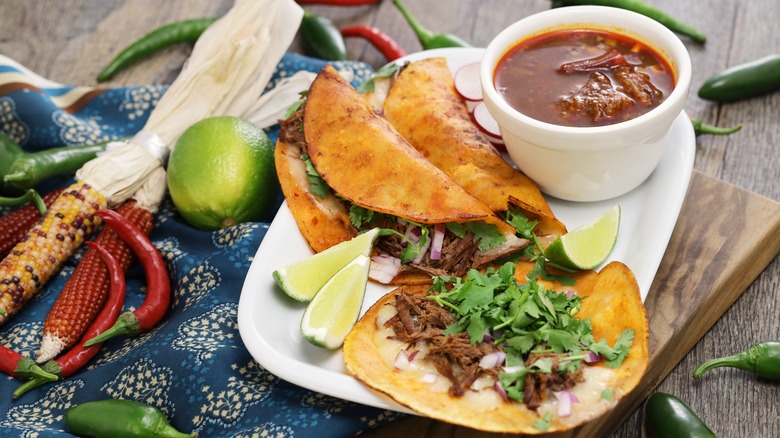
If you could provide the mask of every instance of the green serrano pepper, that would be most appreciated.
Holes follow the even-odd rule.
[[[715,434],[685,403],[673,395],[655,392],[647,400],[645,406],[645,425],[651,437],[658,438],[714,438]]]
[[[218,19],[217,16],[212,18],[200,18],[169,23],[158,28],[143,36],[125,48],[99,73],[97,78],[98,82],[107,81],[120,71],[136,61],[173,44],[184,42],[195,42],[206,29]]]
[[[693,373],[693,378],[699,378],[706,372],[711,369],[721,367],[731,367],[743,370],[749,371],[761,377],[774,380],[780,380],[780,342],[775,341],[761,343],[754,345],[746,350],[735,355],[710,360],[703,363],[696,368]]]
[[[12,139],[0,132],[0,195],[17,195],[46,179],[59,176],[68,176],[73,174],[86,162],[96,157],[97,153],[105,150],[107,142],[90,145],[69,146],[49,149],[37,152],[27,153]]]
[[[677,33],[688,36],[693,40],[699,43],[705,43],[707,37],[704,33],[690,25],[674,18],[658,9],[651,6],[639,0],[552,0],[552,7],[579,5],[596,5],[614,7],[629,10],[644,15],[657,21],[669,29]]]
[[[333,61],[339,61],[348,60],[346,45],[342,35],[339,30],[330,19],[304,10],[304,15],[299,28],[299,33],[304,50],[311,55],[321,59]]]
[[[92,145],[85,145],[69,146],[47,149],[42,151],[22,154],[16,157],[3,177],[3,184],[20,189],[32,188],[40,182],[53,177],[72,175],[87,162],[95,158],[99,152],[105,151],[108,141]]]
[[[79,404],[69,409],[63,418],[69,430],[77,435],[96,438],[109,437],[140,438],[174,438],[197,437],[197,433],[188,434],[176,430],[168,421],[163,412],[156,407],[135,401],[116,399],[106,399]]]
[[[698,96],[703,99],[722,102],[726,102],[749,98],[769,93],[780,89],[780,54],[775,54],[746,63],[734,66],[717,73],[705,81],[698,91]]]

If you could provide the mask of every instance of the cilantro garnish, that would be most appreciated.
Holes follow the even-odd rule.
[[[499,231],[497,226],[493,224],[489,224],[483,221],[473,221],[475,222],[455,223],[447,223],[446,226],[448,230],[460,238],[464,238],[469,231],[474,235],[474,240],[478,242],[478,249],[484,251],[491,248],[497,247],[504,243],[506,239]]]
[[[401,264],[405,264],[412,261],[419,256],[422,256],[423,250],[427,248],[430,233],[428,227],[423,226],[419,226],[421,230],[421,234],[419,237],[417,242],[407,239],[407,245],[400,255]]]
[[[372,210],[361,207],[355,204],[350,204],[349,211],[349,215],[351,223],[354,227],[359,229],[365,224],[370,224],[375,218],[375,214],[378,218],[379,213],[377,213]]]
[[[543,256],[543,249],[534,230],[539,221],[528,219],[519,209],[511,208],[507,211],[506,218],[506,222],[513,226],[516,230],[518,235],[529,240],[532,244],[526,247],[524,255],[529,258],[536,264],[528,275],[529,279],[535,280],[540,278],[544,280],[557,282],[563,285],[574,285],[575,281],[572,276],[562,275],[557,275],[549,273],[546,268],[548,262]],[[571,271],[556,265],[552,265],[565,271]]]
[[[543,417],[538,419],[534,422],[532,426],[536,429],[542,431],[546,431],[549,429],[552,418],[552,412],[548,411]]]
[[[530,373],[573,372],[581,368],[589,350],[603,356],[608,366],[620,366],[633,342],[633,331],[627,330],[621,334],[612,348],[603,339],[597,342],[593,339],[591,321],[574,317],[581,307],[582,298],[576,294],[561,293],[546,288],[534,278],[522,284],[517,283],[514,277],[515,263],[507,262],[498,269],[489,268],[483,273],[471,269],[464,278],[445,276],[434,277],[429,298],[451,311],[458,321],[445,329],[445,334],[467,333],[472,344],[483,341],[487,334],[507,352],[506,370],[499,374],[499,381],[509,397],[521,401],[526,374]],[[549,357],[540,357],[527,367],[523,358],[532,353],[538,354],[549,353],[559,354],[557,369],[553,369],[553,360]]]
[[[305,101],[305,93],[301,93],[302,97],[291,104],[286,111],[284,115],[284,119],[290,118],[290,117],[298,111]]]
[[[375,72],[371,75],[369,79],[360,84],[356,89],[359,93],[363,94],[367,92],[373,92],[375,89],[375,79],[384,78],[388,78],[394,75],[396,71],[401,67],[397,64],[388,64]]]
[[[606,388],[601,392],[601,396],[600,398],[604,400],[612,400],[614,395],[614,391],[613,388]]]
[[[310,191],[321,198],[325,198],[329,194],[330,189],[326,182],[322,178],[312,163],[309,156],[303,153],[300,157],[305,163],[307,179],[310,185]]]

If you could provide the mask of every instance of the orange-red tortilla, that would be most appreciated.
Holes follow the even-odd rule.
[[[357,232],[350,222],[348,209],[343,202],[330,193],[325,198],[321,198],[310,191],[304,161],[300,159],[301,152],[299,147],[278,140],[275,149],[275,165],[279,181],[288,206],[301,232],[313,251],[320,252],[337,244],[355,237]]]
[[[359,93],[330,65],[320,72],[308,91],[304,114],[304,132],[310,159],[320,175],[337,194],[357,205],[375,211],[389,214],[422,224],[483,221],[497,225],[504,234],[514,233],[512,227],[499,219],[488,206],[472,196],[414,149],[382,116],[378,115]]]
[[[505,402],[494,389],[490,381],[482,383],[482,388],[469,390],[463,397],[453,397],[448,393],[449,381],[440,375],[433,383],[427,383],[422,376],[436,372],[432,365],[426,364],[423,350],[414,360],[415,365],[404,370],[395,369],[394,362],[396,354],[407,345],[387,338],[393,332],[383,324],[396,313],[393,304],[396,291],[390,292],[371,307],[346,338],[343,349],[347,369],[359,380],[368,386],[387,395],[399,403],[423,415],[439,420],[480,430],[505,433],[538,434],[544,432],[534,426],[535,422],[549,411],[552,415],[547,432],[560,432],[574,428],[609,411],[638,384],[647,367],[648,359],[648,323],[635,278],[626,266],[617,261],[605,266],[599,274],[584,272],[573,289],[584,297],[578,318],[590,318],[595,340],[604,339],[612,346],[623,329],[633,329],[635,337],[633,344],[621,367],[614,369],[601,364],[584,366],[585,382],[576,384],[571,390],[579,399],[580,403],[574,403],[571,416],[558,417],[556,398],[550,394],[536,413],[517,401]],[[407,293],[428,294],[428,288],[419,286],[408,286],[403,288]],[[613,397],[608,400],[601,396],[604,389],[612,389]],[[551,288],[562,286],[548,283]],[[526,265],[518,270],[531,269]]]
[[[382,106],[383,115],[406,140],[433,164],[445,172],[468,192],[486,204],[495,212],[505,212],[511,202],[540,220],[539,231],[557,237],[567,232],[564,224],[557,220],[537,186],[531,179],[505,161],[477,126],[472,121],[466,105],[454,89],[453,78],[445,58],[431,58],[410,63],[406,65],[391,86]]]

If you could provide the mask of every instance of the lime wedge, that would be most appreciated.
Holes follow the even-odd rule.
[[[288,296],[299,301],[306,302],[310,301],[325,283],[347,264],[359,255],[369,256],[375,240],[379,233],[379,228],[374,228],[347,241],[343,242],[317,254],[274,271],[273,276],[277,284]]]
[[[616,205],[597,218],[569,232],[553,241],[544,251],[544,256],[550,261],[561,266],[573,269],[586,270],[596,268],[604,262],[612,251],[616,242],[618,233],[621,213],[620,206]]]
[[[364,255],[358,255],[354,260],[350,262],[330,279],[324,285],[309,304],[305,310],[301,324],[301,330],[303,337],[316,346],[332,349],[338,349],[343,343],[345,338],[358,319],[364,298],[367,283],[370,264],[370,258]]]

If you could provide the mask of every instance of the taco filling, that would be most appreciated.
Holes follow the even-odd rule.
[[[521,250],[529,244],[529,240],[515,236],[513,228],[496,217],[488,207],[464,191],[405,142],[335,71],[329,72],[324,69],[303,101],[281,125],[277,155],[299,160],[297,167],[305,167],[305,180],[297,183],[305,187],[311,205],[321,210],[323,202],[342,216],[347,216],[355,234],[378,226],[385,231],[376,243],[381,255],[373,258],[372,279],[387,283],[407,274],[416,275],[419,282],[429,282],[432,275],[464,275],[470,268],[478,268]],[[344,123],[345,117],[325,121],[318,103],[310,104],[311,98],[331,92],[319,91],[327,85],[339,89],[339,96],[348,93],[342,86],[350,87],[354,107],[342,108],[345,114],[353,118],[341,131],[367,133],[375,136],[342,145],[343,138],[322,138],[316,126],[322,124],[328,125],[329,132],[334,130],[333,123]],[[279,164],[277,170],[291,210],[298,221],[297,198],[288,187],[291,172],[283,173]],[[328,227],[328,221],[299,221],[299,227]],[[328,101],[330,112],[339,101]],[[307,111],[317,111],[315,116],[307,117]],[[387,159],[375,159],[379,154],[386,155]],[[383,144],[391,145],[386,151]],[[312,148],[312,138],[317,144]]]
[[[626,266],[614,261],[599,273],[587,272],[578,275],[576,286],[569,287],[537,278],[533,268],[521,284],[515,263],[506,263],[497,270],[490,268],[484,272],[469,271],[465,278],[437,277],[431,287],[404,286],[389,293],[378,301],[361,319],[345,341],[344,354],[347,369],[361,382],[388,395],[396,401],[423,414],[440,420],[488,431],[533,434],[568,430],[592,419],[610,409],[636,386],[647,365],[647,320],[633,275]]]

